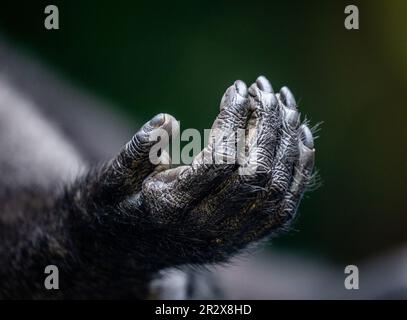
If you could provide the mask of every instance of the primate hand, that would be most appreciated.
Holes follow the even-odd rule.
[[[267,78],[260,76],[248,90],[243,81],[236,81],[225,93],[221,102],[220,113],[213,124],[209,144],[197,155],[192,164],[172,168],[167,164],[152,165],[149,155],[151,148],[156,142],[150,138],[157,129],[164,130],[170,134],[177,130],[177,123],[173,117],[167,114],[159,114],[143,127],[124,148],[117,158],[104,166],[103,170],[90,173],[78,205],[93,215],[92,225],[86,233],[94,244],[102,239],[112,251],[135,257],[139,264],[144,265],[143,260],[153,261],[158,268],[188,263],[209,263],[223,261],[248,245],[286,228],[293,219],[304,191],[311,178],[314,162],[314,151],[313,136],[307,125],[301,123],[295,100],[289,89],[285,87],[275,94]],[[239,141],[224,138],[237,137],[239,132],[245,133],[242,152],[232,152]],[[99,234],[92,239],[92,232]]]
[[[0,271],[0,297],[17,298],[114,298],[127,297],[147,298],[149,284],[159,270],[184,264],[203,264],[223,262],[249,245],[287,228],[293,219],[302,196],[311,179],[314,162],[313,136],[307,125],[301,123],[295,100],[290,91],[284,87],[276,94],[267,79],[260,76],[248,90],[243,81],[236,81],[223,96],[218,117],[213,124],[208,144],[194,159],[191,164],[176,167],[169,162],[165,150],[159,149],[155,158],[156,147],[170,141],[171,134],[179,131],[177,121],[169,114],[159,114],[142,127],[115,158],[101,166],[92,169],[73,183],[62,188],[53,187],[12,188],[4,186],[0,193],[0,234],[2,241],[0,248],[0,260],[4,262]],[[56,291],[44,289],[44,269],[48,264],[59,267],[60,289]]]

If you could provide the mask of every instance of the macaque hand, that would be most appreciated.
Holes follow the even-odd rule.
[[[175,167],[167,163],[153,164],[150,158],[150,150],[156,142],[150,138],[158,130],[165,130],[170,135],[178,130],[177,120],[167,114],[158,114],[139,131],[116,158],[107,164],[98,176],[98,181],[103,187],[98,189],[98,204],[113,209],[97,220],[115,224],[115,241],[123,247],[129,247],[131,242],[138,242],[143,249],[143,256],[153,255],[157,259],[163,261],[163,265],[175,265],[185,263],[209,263],[225,260],[250,244],[286,229],[294,218],[302,196],[312,177],[314,162],[314,147],[313,136],[307,124],[301,123],[300,116],[294,96],[286,86],[275,94],[269,81],[261,75],[249,88],[239,80],[226,90],[221,102],[219,114],[213,124],[208,145],[196,156],[191,164]],[[163,150],[162,158],[168,158]]]

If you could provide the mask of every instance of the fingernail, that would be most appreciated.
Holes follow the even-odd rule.
[[[247,95],[247,88],[246,84],[242,81],[240,80],[236,80],[234,84],[237,92],[238,92],[238,94],[244,97],[248,96]]]
[[[296,109],[296,101],[293,94],[292,93],[287,87],[283,87],[280,91],[280,96],[281,100],[284,104],[286,106],[293,109]]]
[[[157,128],[161,126],[164,122],[165,121],[165,117],[162,113],[155,116],[155,117],[151,119],[149,123],[151,127]]]
[[[303,145],[301,149],[300,147],[300,159],[299,157],[300,164],[304,169],[311,170],[313,169],[315,161],[315,153],[314,149],[310,149]]]
[[[284,108],[285,116],[285,118],[288,124],[293,127],[298,127],[300,118],[299,113],[295,110],[287,108]]]
[[[267,78],[263,76],[259,76],[256,81],[256,83],[259,89],[265,92],[272,93],[273,93],[273,89],[270,83],[267,79]]]
[[[303,124],[301,127],[301,135],[300,137],[302,142],[307,148],[312,149],[314,148],[314,141],[313,136],[311,131],[307,126]]]

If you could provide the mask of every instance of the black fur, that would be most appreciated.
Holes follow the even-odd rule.
[[[305,188],[311,178],[314,154],[312,137],[306,125],[301,125],[294,98],[286,88],[276,95],[265,77],[260,77],[248,92],[243,82],[237,82],[228,89],[222,102],[220,113],[212,129],[229,130],[256,128],[259,133],[255,140],[259,153],[259,167],[253,176],[241,176],[238,172],[241,163],[230,165],[207,164],[206,160],[223,151],[222,147],[211,142],[194,161],[193,165],[174,168],[152,166],[148,156],[153,143],[148,136],[158,128],[171,132],[175,121],[170,115],[160,115],[145,125],[126,145],[116,157],[100,166],[95,166],[69,183],[60,184],[18,186],[0,185],[0,298],[149,298],[149,283],[161,269],[189,264],[203,264],[224,262],[244,248],[284,228],[293,219]],[[46,290],[44,286],[44,267],[51,264],[59,268],[60,290]],[[246,149],[251,153],[255,141],[249,141]]]

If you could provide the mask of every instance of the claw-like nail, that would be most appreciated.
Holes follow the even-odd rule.
[[[286,106],[289,108],[296,109],[296,101],[293,95],[290,90],[286,87],[282,87],[284,88],[281,88],[280,93],[281,100],[284,104]]]
[[[300,137],[302,142],[307,148],[312,149],[314,148],[314,141],[313,136],[311,131],[307,126],[303,124],[300,129],[301,129],[301,135]]]
[[[256,83],[259,89],[265,92],[272,93],[273,93],[273,89],[270,83],[267,79],[267,78],[263,76],[259,76],[256,81]]]
[[[238,81],[235,81],[234,85],[238,94],[244,97],[246,97],[248,92],[246,84],[242,81],[240,80],[236,80]]]
[[[155,117],[151,119],[149,123],[151,127],[156,128],[160,127],[165,121],[165,115],[162,113],[159,114],[155,116]]]
[[[300,120],[300,116],[298,111],[293,109],[285,108],[284,109],[285,118],[288,124],[293,127],[298,127]]]

